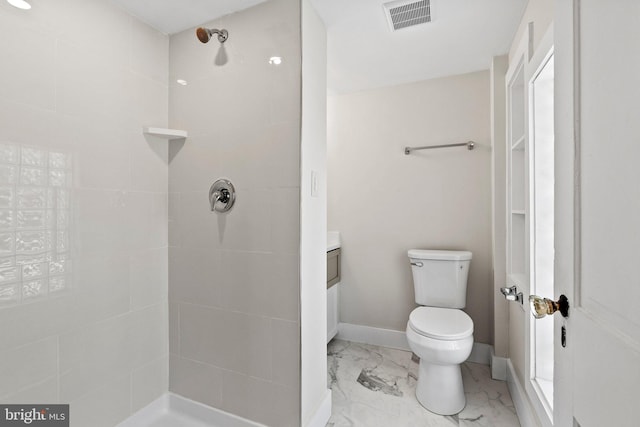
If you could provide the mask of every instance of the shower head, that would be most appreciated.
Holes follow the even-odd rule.
[[[219,43],[223,43],[227,40],[228,36],[228,32],[224,29],[220,30],[216,29],[209,29],[201,27],[196,29],[196,34],[201,43],[207,43],[211,38],[216,33]]]

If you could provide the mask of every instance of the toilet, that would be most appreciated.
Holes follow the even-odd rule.
[[[408,251],[412,271],[416,303],[421,306],[411,311],[406,332],[410,348],[420,359],[416,396],[421,405],[432,412],[443,415],[451,415],[459,413],[466,405],[460,366],[470,355],[473,344],[473,321],[462,309],[466,304],[467,279],[473,253],[466,251],[422,250],[414,249]]]

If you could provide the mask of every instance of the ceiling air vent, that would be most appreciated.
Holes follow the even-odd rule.
[[[413,0],[400,0],[383,4],[384,9],[390,26],[393,31],[420,24],[431,22],[431,0],[421,0],[417,1]]]

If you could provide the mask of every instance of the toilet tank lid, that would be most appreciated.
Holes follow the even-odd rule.
[[[412,249],[408,251],[408,257],[414,259],[441,260],[472,260],[472,253],[469,251],[460,251],[438,250]]]

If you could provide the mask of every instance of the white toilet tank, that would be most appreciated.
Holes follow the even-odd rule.
[[[449,308],[465,308],[466,301],[467,280],[472,253],[467,251],[425,250],[414,249],[407,251],[411,264],[415,293],[415,300],[418,305]]]

